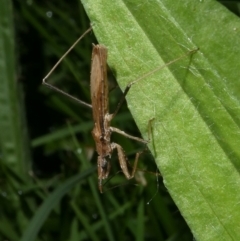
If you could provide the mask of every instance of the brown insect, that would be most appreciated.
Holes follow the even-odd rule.
[[[111,157],[112,153],[116,148],[117,152],[119,161],[122,171],[127,179],[131,179],[134,175],[136,168],[138,160],[138,153],[136,156],[132,173],[129,172],[127,165],[127,160],[124,153],[123,148],[119,144],[111,142],[111,136],[112,132],[116,132],[125,136],[129,138],[141,142],[145,143],[149,142],[140,138],[129,135],[122,131],[116,128],[110,126],[111,121],[117,113],[120,105],[113,114],[109,114],[108,86],[107,73],[107,48],[102,45],[93,45],[92,58],[91,75],[91,79],[90,83],[91,87],[91,97],[93,113],[94,127],[92,134],[96,144],[96,148],[98,155],[98,169],[99,189],[102,193],[102,180],[107,178],[109,174],[111,165],[109,160]]]
[[[135,173],[140,153],[136,153],[136,155],[133,167],[132,172],[128,171],[127,160],[123,148],[118,144],[110,141],[112,132],[118,133],[128,138],[147,144],[148,141],[130,135],[110,125],[112,120],[118,112],[128,92],[133,84],[172,63],[186,56],[186,54],[175,60],[148,73],[128,85],[123,93],[123,96],[113,114],[109,113],[108,85],[107,72],[107,48],[102,45],[93,45],[92,55],[91,72],[90,84],[91,88],[91,99],[92,105],[84,102],[66,93],[54,86],[46,82],[46,80],[60,63],[63,59],[75,46],[87,33],[91,31],[90,27],[70,48],[60,59],[41,82],[48,87],[67,96],[72,99],[88,107],[92,108],[94,124],[92,132],[93,137],[96,144],[96,150],[98,154],[98,179],[99,181],[98,186],[101,193],[102,193],[102,181],[108,177],[111,166],[110,161],[112,154],[115,149],[117,150],[118,158],[122,171],[127,179],[133,178]]]

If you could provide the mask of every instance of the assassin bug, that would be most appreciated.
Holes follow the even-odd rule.
[[[101,193],[102,193],[102,180],[108,178],[111,167],[110,160],[113,152],[116,148],[118,158],[122,171],[127,179],[133,178],[136,170],[140,153],[136,153],[136,155],[133,167],[132,172],[128,171],[127,160],[123,148],[118,144],[110,141],[112,132],[115,132],[133,140],[147,144],[149,140],[144,140],[140,138],[130,135],[119,129],[111,126],[111,121],[117,114],[131,86],[140,80],[169,65],[185,57],[194,51],[191,51],[172,61],[164,65],[159,67],[128,84],[123,93],[123,95],[117,106],[116,111],[112,114],[109,113],[108,85],[107,74],[107,48],[102,45],[93,45],[91,65],[90,89],[91,91],[91,105],[74,97],[54,86],[46,82],[48,78],[65,57],[87,33],[93,29],[90,27],[69,49],[58,61],[43,79],[42,84],[92,109],[94,123],[94,127],[92,133],[96,146],[96,150],[98,154],[98,179],[99,181],[98,186]]]

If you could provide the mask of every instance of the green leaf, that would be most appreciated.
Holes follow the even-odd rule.
[[[156,159],[157,164],[163,176],[165,184],[197,240],[240,240],[240,218],[239,214],[240,186],[239,168],[240,164],[240,148],[239,123],[240,110],[239,102],[240,96],[239,79],[240,33],[240,23],[239,19],[216,1],[171,1],[167,0],[157,1],[124,1],[82,0],[83,4],[90,19],[99,43],[107,46],[109,52],[108,63],[115,72],[119,85],[123,88],[130,82],[160,66],[198,47],[200,49],[197,53],[167,67],[136,83],[132,88],[127,97],[128,105],[144,137],[147,138],[148,121],[152,118],[156,118],[153,124],[153,136],[149,147]]]
[[[0,140],[1,158],[5,165],[10,165],[12,169],[16,172],[23,175],[26,179],[28,175],[30,160],[30,153],[28,144],[24,105],[23,100],[23,94],[20,83],[15,70],[15,50],[14,39],[15,41],[13,22],[13,14],[11,1],[5,1],[1,4],[0,15],[0,71],[1,75],[0,94]]]

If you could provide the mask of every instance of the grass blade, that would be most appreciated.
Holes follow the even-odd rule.
[[[34,241],[41,227],[51,211],[66,193],[78,183],[82,180],[85,180],[90,174],[94,172],[96,168],[91,168],[84,172],[84,173],[80,174],[68,179],[67,181],[55,190],[44,202],[41,207],[40,207],[31,221],[21,240],[22,241]]]
[[[18,173],[23,175],[23,177],[27,177],[30,163],[30,153],[28,144],[24,105],[23,100],[23,94],[20,83],[16,78],[17,75],[15,69],[16,59],[14,51],[15,51],[14,39],[13,14],[11,1],[7,1],[1,3],[0,18],[0,71],[1,75],[0,96],[0,130],[1,134],[0,137],[0,143],[2,154],[2,159],[5,164],[10,166]]]

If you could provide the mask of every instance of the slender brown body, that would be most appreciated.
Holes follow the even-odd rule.
[[[107,68],[107,47],[100,45],[94,45],[93,48],[92,55],[91,78],[90,82],[91,90],[91,96],[92,106],[94,125],[94,129],[92,130],[92,134],[96,144],[96,150],[98,154],[98,174],[99,182],[100,186],[103,179],[107,178],[110,168],[110,163],[107,159],[111,157],[112,150],[111,145],[110,138],[111,134],[110,127],[111,116],[109,115],[108,96],[108,91]]]
[[[102,180],[107,178],[109,174],[111,166],[110,161],[111,156],[114,149],[116,149],[118,154],[118,158],[120,163],[121,168],[125,176],[129,179],[133,177],[136,168],[136,164],[134,164],[133,174],[130,174],[128,170],[126,158],[123,150],[121,146],[115,143],[111,142],[111,134],[113,131],[117,132],[126,136],[137,140],[145,143],[147,142],[139,138],[133,137],[118,129],[110,126],[111,121],[115,114],[109,114],[108,88],[107,69],[107,48],[102,45],[93,45],[92,57],[91,74],[91,78],[90,82],[91,88],[91,96],[94,126],[92,133],[94,139],[96,144],[96,150],[98,154],[98,169],[99,189],[102,193]]]

